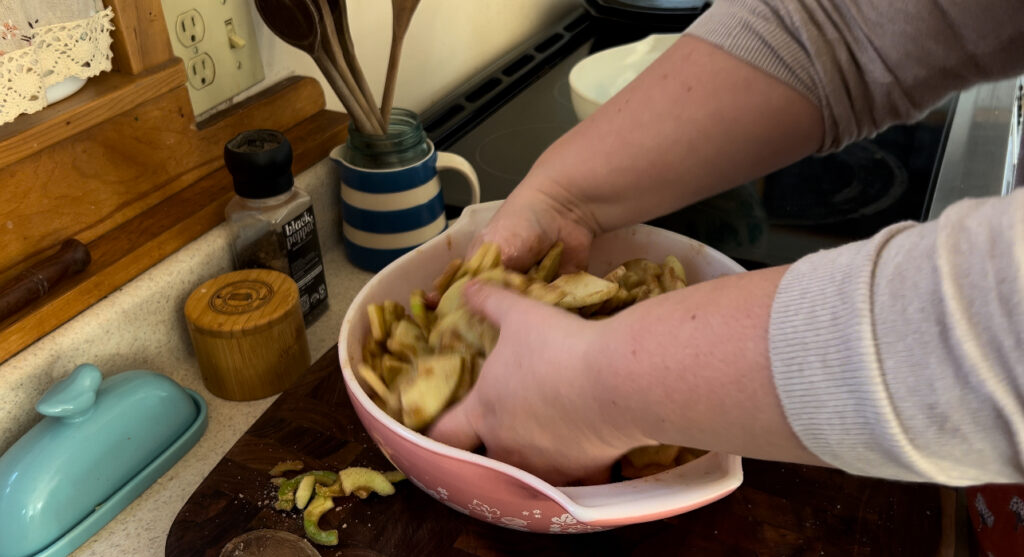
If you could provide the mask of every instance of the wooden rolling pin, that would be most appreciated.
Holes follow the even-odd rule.
[[[21,273],[0,288],[0,321],[4,320],[45,295],[68,274],[75,274],[85,269],[91,263],[91,256],[86,245],[75,239],[68,239],[63,242],[56,253]]]

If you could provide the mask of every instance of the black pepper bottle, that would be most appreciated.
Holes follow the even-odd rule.
[[[225,214],[232,238],[232,252],[235,269],[264,268],[280,271],[290,276],[297,283],[303,316],[307,327],[326,311],[328,296],[323,262],[311,197],[294,186],[294,178],[291,171],[292,149],[286,137],[278,131],[260,129],[243,132],[227,142],[224,148],[225,164],[232,176],[236,195],[227,205]]]

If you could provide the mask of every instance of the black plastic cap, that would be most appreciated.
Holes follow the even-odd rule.
[[[224,149],[225,164],[233,178],[234,190],[239,196],[251,199],[259,199],[271,197],[288,192],[293,187],[294,179],[291,169],[293,157],[292,149],[286,137],[279,130],[257,129],[242,132],[226,143]]]

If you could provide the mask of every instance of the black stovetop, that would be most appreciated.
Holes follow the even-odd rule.
[[[917,124],[892,127],[872,139],[855,143],[832,155],[808,158],[786,168],[679,211],[653,220],[652,224],[693,237],[725,253],[749,269],[791,262],[808,253],[867,237],[890,223],[925,218],[951,106],[950,100]],[[578,122],[569,97],[568,74],[574,64],[593,52],[634,38],[613,36],[586,13],[575,14],[480,74],[476,79],[423,113],[424,126],[438,149],[460,154],[473,164],[480,178],[482,202],[505,198],[520,181],[543,150]],[[447,173],[442,176],[446,201],[453,215],[470,201],[466,189]]]

